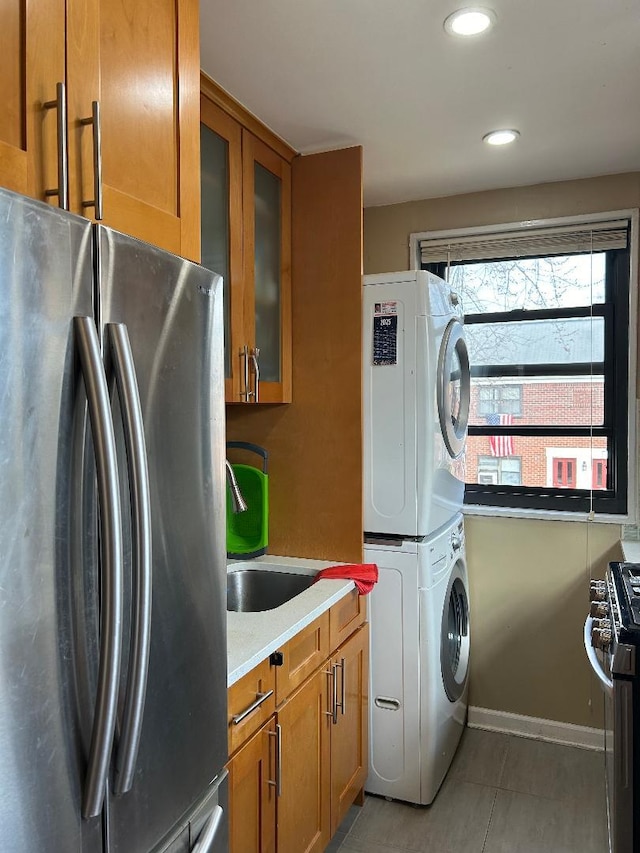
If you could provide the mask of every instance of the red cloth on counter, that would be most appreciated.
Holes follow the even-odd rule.
[[[365,595],[372,591],[374,585],[378,580],[378,568],[376,564],[346,564],[329,567],[320,571],[315,577],[314,582],[323,579],[348,579],[354,581],[360,595]]]

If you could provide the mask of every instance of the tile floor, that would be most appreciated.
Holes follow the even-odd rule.
[[[603,753],[495,733],[467,728],[448,776],[431,807],[417,807],[368,795],[364,807],[353,806],[328,848],[327,853],[498,853],[607,853],[607,843]]]

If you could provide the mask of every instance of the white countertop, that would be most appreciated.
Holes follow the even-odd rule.
[[[622,548],[623,557],[625,561],[635,563],[640,563],[640,541],[628,541],[622,540],[620,544]]]
[[[257,612],[227,612],[228,686],[232,685],[273,652],[281,648],[284,643],[355,588],[354,582],[350,580],[321,580],[286,603],[272,610]],[[265,555],[248,561],[234,561],[229,563],[228,571],[244,568],[259,568],[299,574],[315,575],[320,570],[340,563],[308,559]]]

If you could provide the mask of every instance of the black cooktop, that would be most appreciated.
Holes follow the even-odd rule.
[[[611,575],[614,581],[620,606],[620,619],[625,636],[620,639],[624,642],[640,645],[640,563],[632,563],[622,562],[609,564]]]

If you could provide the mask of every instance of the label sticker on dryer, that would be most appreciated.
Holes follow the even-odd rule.
[[[397,301],[387,301],[374,304],[373,332],[372,351],[373,355],[372,364],[378,366],[397,365]]]

